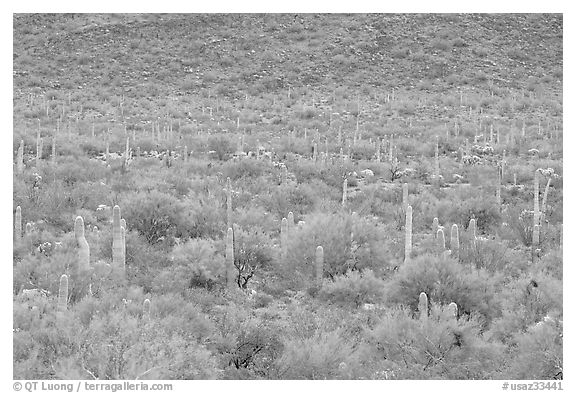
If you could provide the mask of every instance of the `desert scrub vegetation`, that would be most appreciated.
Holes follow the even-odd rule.
[[[13,249],[13,377],[17,379],[563,379],[563,183],[562,16],[553,14],[467,15],[296,15],[280,14],[114,15],[14,14]]]

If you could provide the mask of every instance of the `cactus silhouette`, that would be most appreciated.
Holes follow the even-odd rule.
[[[226,281],[228,289],[235,289],[236,285],[234,278],[234,271],[235,267],[234,262],[234,236],[232,228],[228,228],[226,238],[225,256],[226,260]]]
[[[20,145],[18,149],[17,156],[17,162],[16,164],[18,173],[22,173],[24,169],[24,160],[23,156],[24,150],[24,142],[25,141],[21,140]]]
[[[410,258],[412,251],[412,207],[409,205],[406,210],[406,214],[405,235],[405,250],[404,261],[407,262]]]
[[[121,222],[121,213],[119,205],[115,205],[113,209],[113,244],[112,248],[113,265],[118,268],[121,274],[125,274],[124,244],[123,232]]]
[[[230,228],[232,227],[232,192],[231,181],[229,177],[227,178],[226,195],[227,216],[227,227]]]
[[[60,279],[59,285],[58,302],[58,310],[61,311],[66,311],[67,309],[68,297],[68,276],[64,274],[63,274]]]
[[[295,226],[294,216],[293,212],[289,212],[287,216],[288,226],[288,235],[292,234]]]
[[[441,228],[440,227],[437,231],[437,237],[436,235],[437,243],[437,244],[441,251],[444,251],[446,247],[445,244],[445,234],[443,229]]]
[[[343,182],[343,186],[342,201],[342,206],[345,206],[346,204],[347,199],[347,195],[348,181],[346,177]]]
[[[16,209],[14,223],[14,239],[19,242],[22,237],[22,220],[21,207],[17,205]]]
[[[458,307],[456,303],[452,302],[448,305],[448,312],[450,317],[454,319],[456,319],[458,315]]]
[[[437,234],[439,227],[439,221],[437,217],[434,217],[432,225],[432,231],[434,238],[437,238]]]
[[[323,247],[321,246],[317,246],[315,254],[315,268],[316,278],[318,285],[322,285],[323,272],[324,264],[324,254]]]
[[[151,303],[149,299],[147,298],[146,298],[143,303],[143,318],[147,319],[148,321],[150,318],[150,313]]]
[[[285,259],[287,255],[288,245],[287,246],[288,240],[288,221],[286,218],[282,218],[281,223],[281,231],[280,235],[281,249],[281,255],[282,259]]]
[[[82,216],[77,216],[75,220],[74,227],[75,238],[78,246],[78,264],[79,270],[85,270],[89,269],[90,263],[90,250],[89,245],[85,237],[84,222]]]
[[[421,292],[419,296],[418,310],[419,312],[420,320],[426,320],[428,317],[428,297],[425,292]]]
[[[402,186],[402,206],[404,210],[405,212],[408,206],[408,185],[407,183],[403,183]]]
[[[459,232],[457,224],[453,224],[451,228],[450,248],[452,252],[452,255],[457,256],[459,252],[460,245],[459,240]]]

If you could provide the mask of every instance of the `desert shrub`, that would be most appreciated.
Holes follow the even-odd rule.
[[[343,275],[335,277],[333,281],[326,280],[326,282],[319,291],[318,295],[320,299],[333,303],[358,307],[366,303],[378,303],[382,296],[383,292],[383,282],[375,277],[371,270],[367,269],[361,272],[357,271],[348,271]]]
[[[121,312],[114,312],[94,318],[87,329],[80,331],[73,341],[91,344],[78,346],[81,350],[59,359],[55,367],[57,375],[61,378],[84,378],[93,377],[105,379],[171,379],[210,379],[216,376],[215,361],[210,352],[194,341],[187,340],[179,334],[171,334],[153,323],[142,325],[138,319]]]
[[[212,240],[200,239],[190,239],[185,243],[175,246],[171,254],[171,260],[177,266],[183,267],[177,271],[181,274],[189,280],[189,286],[202,286],[209,289],[217,282],[222,281],[224,274],[224,257],[217,252],[215,244]]]
[[[492,198],[480,197],[473,197],[462,200],[460,203],[453,203],[452,208],[447,218],[448,218],[450,222],[459,224],[459,226],[467,226],[471,218],[475,218],[477,223],[477,229],[479,233],[489,233],[493,227],[498,225],[502,219],[495,202]]]
[[[558,280],[542,273],[532,272],[506,284],[503,288],[501,297],[502,309],[502,315],[494,321],[490,329],[491,336],[506,343],[510,343],[516,333],[521,331],[525,331],[531,326],[543,320],[547,317],[554,317],[562,314],[562,286]]]
[[[324,250],[324,276],[332,278],[345,273],[349,270],[355,270],[372,269],[378,277],[389,268],[390,262],[387,258],[389,245],[384,241],[384,235],[378,227],[372,222],[356,215],[315,213],[306,217],[303,227],[295,230],[289,235],[288,244],[288,253],[285,261],[278,268],[286,280],[286,285],[298,287],[306,286],[314,276],[314,264],[316,247],[322,245]]]
[[[499,316],[501,311],[495,289],[495,280],[486,271],[459,264],[455,259],[448,257],[428,255],[421,255],[401,265],[397,274],[393,276],[387,289],[386,298],[392,303],[408,305],[414,309],[417,308],[419,294],[424,291],[432,302],[443,304],[456,303],[461,311],[468,314],[474,313],[482,316],[484,323],[488,323],[494,318]]]
[[[563,325],[561,320],[554,319],[545,322],[541,322],[531,327],[527,332],[518,334],[515,338],[516,347],[511,357],[510,367],[502,373],[506,378],[538,380],[551,380],[563,378]]]
[[[187,215],[183,215],[184,207],[181,201],[171,195],[159,191],[153,190],[149,192],[131,193],[126,194],[118,203],[121,208],[122,217],[126,219],[128,227],[138,230],[148,243],[153,244],[162,241],[172,242],[175,235],[179,237],[188,233],[191,224]]]
[[[271,239],[267,234],[259,230],[253,229],[243,229],[235,225],[234,232],[234,263],[237,271],[236,274],[238,285],[242,288],[246,288],[249,281],[254,275],[258,271],[262,269],[266,269],[272,261],[274,252]]]
[[[361,373],[360,361],[356,349],[337,331],[320,333],[310,338],[288,338],[283,340],[284,348],[281,355],[275,363],[276,373],[275,377],[281,379],[351,379],[355,373]]]
[[[225,163],[222,167],[222,173],[225,178],[229,177],[233,181],[241,179],[253,178],[255,179],[272,172],[272,168],[268,161],[262,160],[243,159],[243,160],[233,162],[231,161]]]
[[[499,369],[499,365],[502,357],[502,348],[496,345],[487,343],[480,334],[480,324],[474,319],[469,320],[465,318],[456,319],[431,317],[421,320],[413,319],[408,310],[401,308],[387,311],[380,319],[378,324],[367,332],[368,340],[373,346],[376,357],[387,361],[385,365],[393,379],[488,379],[494,371]]]
[[[510,248],[506,242],[480,238],[473,242],[468,232],[461,231],[459,235],[460,245],[458,258],[461,263],[473,265],[476,269],[485,269],[492,273],[506,271],[509,276],[516,277],[527,268],[529,261],[524,252]]]
[[[282,185],[279,187],[274,188],[268,195],[261,195],[259,199],[260,204],[268,211],[272,213],[274,217],[286,217],[291,210],[296,216],[302,216],[311,212],[316,202],[315,192],[305,185]]]
[[[210,136],[208,140],[208,146],[209,150],[214,151],[218,160],[224,160],[228,156],[234,152],[235,148],[235,143],[232,142],[229,137],[222,135],[216,135],[214,136]]]

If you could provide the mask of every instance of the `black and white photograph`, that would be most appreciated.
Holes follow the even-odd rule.
[[[12,18],[12,103],[12,166],[12,367],[13,391],[90,391],[112,389],[106,383],[133,381],[122,389],[175,391],[168,382],[199,380],[370,380],[381,393],[393,381],[469,381],[493,381],[493,390],[571,390],[563,384],[563,13],[330,13],[226,13],[49,13],[13,12]]]

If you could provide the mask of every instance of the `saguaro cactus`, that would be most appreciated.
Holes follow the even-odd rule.
[[[234,239],[233,229],[229,227],[227,231],[226,240],[226,256],[225,254],[226,262],[226,280],[228,289],[233,290],[236,286],[234,278],[234,271],[235,267],[234,262],[234,242],[233,237]]]
[[[143,303],[143,318],[146,318],[144,319],[149,320],[150,318],[150,313],[151,303],[149,299],[147,298],[146,298]]]
[[[21,140],[20,145],[18,149],[17,156],[17,162],[16,164],[18,173],[22,173],[24,169],[24,160],[23,156],[24,150],[24,142],[25,141]]]
[[[36,149],[36,159],[38,163],[41,158],[42,154],[42,149],[43,145],[40,130],[39,128],[37,132]]]
[[[542,201],[541,210],[542,215],[541,219],[541,223],[545,215],[547,208],[547,203],[548,195],[550,187],[551,179],[549,178],[546,185]]]
[[[405,262],[409,261],[412,250],[412,208],[409,204],[406,209],[406,213],[405,234],[405,251],[404,260]]]
[[[314,162],[316,162],[318,157],[318,149],[316,141],[313,146],[313,157],[312,157]]]
[[[469,237],[473,244],[476,244],[476,229],[477,231],[476,224],[476,219],[472,218],[469,223],[468,228]]]
[[[288,232],[289,236],[293,231],[295,226],[294,216],[293,212],[289,212],[287,216],[288,228]]]
[[[90,265],[90,250],[89,245],[85,237],[84,222],[82,216],[77,216],[75,220],[74,227],[75,237],[78,247],[78,262],[79,270],[87,270]]]
[[[280,235],[281,247],[281,255],[282,259],[285,259],[287,255],[288,245],[287,246],[288,240],[288,221],[284,216],[281,221],[281,231]]]
[[[52,165],[55,165],[56,163],[56,134],[54,134],[52,138],[52,142],[51,157],[51,161]]]
[[[459,238],[459,232],[457,224],[453,224],[451,228],[451,235],[450,248],[452,252],[452,255],[457,256],[459,252],[459,245],[460,247]]]
[[[127,167],[129,162],[130,150],[130,138],[128,137],[127,136],[126,141],[124,157],[124,166]]]
[[[125,272],[124,245],[121,222],[121,213],[120,208],[117,204],[113,209],[113,248],[112,252],[113,260],[113,265],[119,268],[121,273]]]
[[[281,183],[283,184],[287,184],[288,180],[288,170],[285,164],[282,168]]]
[[[347,178],[345,178],[343,184],[342,204],[342,206],[344,206],[346,205],[347,197],[347,192],[348,182]]]
[[[63,274],[60,279],[59,285],[58,302],[58,310],[61,311],[66,311],[67,309],[68,297],[68,276],[65,274]]]
[[[541,225],[539,224],[535,224],[533,228],[532,237],[532,245],[535,247],[539,245],[540,239],[540,233]],[[541,213],[538,213],[538,217],[535,218],[535,221],[539,221],[540,219],[540,217],[539,217]]]
[[[403,183],[402,186],[402,205],[405,212],[408,206],[408,183]]]
[[[439,248],[443,251],[445,250],[445,234],[443,229],[441,228],[440,227],[437,231],[437,237],[436,235],[437,240],[437,244]]]
[[[448,312],[450,317],[454,319],[457,319],[458,313],[458,307],[456,303],[452,302],[448,305]]]
[[[230,228],[232,227],[232,192],[231,181],[229,177],[227,179],[226,194],[227,214],[227,227]]]
[[[323,247],[321,246],[317,246],[315,256],[315,262],[316,278],[317,282],[321,287],[323,275],[324,259],[324,254]]]
[[[437,217],[436,216],[433,220],[432,227],[432,231],[434,238],[437,238],[437,234],[439,227],[439,221]]]
[[[123,217],[120,221],[121,225],[122,235],[122,258],[125,264],[126,256],[126,221]]]
[[[434,165],[434,180],[436,185],[439,186],[440,184],[440,176],[439,155],[439,139],[437,135],[436,140],[435,150]]]
[[[425,292],[421,292],[419,296],[419,301],[418,308],[420,319],[421,320],[426,320],[428,317],[428,297]]]
[[[534,199],[534,226],[538,225],[540,216],[539,213],[539,182],[538,171],[535,172],[533,189]]]
[[[502,175],[502,169],[500,165],[499,165],[497,169],[498,173],[498,179],[496,187],[496,202],[499,212],[501,209],[502,202],[501,199],[501,195]]]
[[[14,237],[15,241],[19,241],[22,237],[22,220],[21,207],[17,205],[16,209],[14,223]]]

